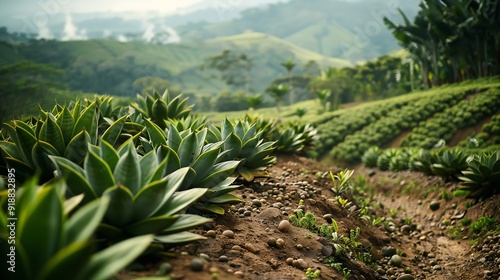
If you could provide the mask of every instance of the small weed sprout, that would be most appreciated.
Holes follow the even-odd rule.
[[[349,180],[352,175],[353,175],[354,171],[355,170],[351,170],[345,169],[346,170],[340,172],[335,175],[330,171],[330,177],[334,186],[331,189],[333,193],[337,196],[341,195],[351,188],[351,185],[349,184]]]
[[[306,279],[319,279],[321,276],[321,270],[318,269],[314,271],[313,270],[312,268],[308,268],[306,271],[305,276]]]

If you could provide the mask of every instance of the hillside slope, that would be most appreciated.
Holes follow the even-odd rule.
[[[203,22],[187,24],[176,28],[184,41],[195,38],[214,38],[241,34],[249,30],[268,34],[285,39],[308,49],[328,56],[348,59],[352,62],[367,60],[386,54],[399,48],[396,41],[382,22],[382,18],[386,16],[392,20],[398,22],[400,18],[397,8],[401,8],[410,18],[415,15],[420,1],[413,0],[396,3],[379,0],[367,0],[363,1],[321,0],[314,1],[298,0],[294,0],[283,3],[274,4],[264,8],[255,8],[244,11],[240,17],[232,20],[210,23]]]
[[[98,40],[76,41],[61,42],[57,41],[35,41],[30,44],[16,46],[14,50],[8,43],[0,43],[0,49],[10,53],[0,64],[6,65],[22,60],[32,60],[37,63],[56,63],[66,72],[66,81],[73,90],[88,92],[95,92],[127,96],[134,95],[137,90],[132,87],[132,83],[138,78],[146,76],[156,76],[170,81],[181,86],[184,91],[198,93],[215,94],[225,86],[218,80],[208,79],[209,73],[201,71],[200,67],[208,57],[221,53],[225,49],[230,49],[235,53],[244,53],[252,59],[251,80],[252,86],[257,92],[261,92],[274,79],[287,74],[279,64],[289,59],[297,61],[297,69],[303,67],[309,60],[314,60],[324,67],[341,67],[350,65],[349,61],[327,57],[302,48],[286,41],[273,36],[259,33],[246,33],[241,35],[196,42],[162,45],[133,42],[124,43],[109,39]]]

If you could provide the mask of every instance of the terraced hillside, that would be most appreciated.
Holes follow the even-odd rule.
[[[461,141],[461,146],[466,145],[469,137],[478,134],[476,138],[482,146],[500,144],[498,133],[498,125],[491,123],[497,121],[499,117],[492,117],[500,114],[500,80],[496,79],[470,81],[456,85],[443,86],[429,90],[416,92],[393,98],[380,101],[365,103],[331,112],[318,115],[315,108],[319,108],[319,101],[310,101],[298,104],[285,109],[284,120],[298,121],[297,116],[291,116],[297,108],[308,108],[308,114],[302,117],[303,121],[313,123],[317,128],[321,140],[316,142],[316,152],[323,160],[339,162],[346,164],[354,164],[360,162],[362,156],[371,146],[386,147],[396,147],[400,146],[430,148],[435,145],[442,139],[447,143],[457,143]],[[273,116],[272,109],[256,111],[266,116]],[[244,112],[234,113],[227,115],[231,117],[241,116]],[[215,119],[222,118],[221,114],[211,115]],[[485,124],[484,132],[482,126],[477,124]]]

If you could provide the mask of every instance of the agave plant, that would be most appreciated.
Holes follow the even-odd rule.
[[[480,155],[475,155],[468,164],[468,169],[461,172],[463,174],[457,178],[462,181],[462,185],[460,189],[465,190],[470,192],[468,196],[471,197],[486,197],[500,192],[500,186],[498,182],[500,182],[500,151],[493,153],[487,153]]]
[[[137,95],[136,102],[131,105],[134,108],[146,118],[149,118],[162,129],[166,129],[166,120],[171,119],[181,119],[189,115],[193,106],[187,106],[187,102],[188,98],[181,99],[182,95],[171,98],[167,90],[161,95],[155,91],[153,95],[147,94],[145,96]]]
[[[237,203],[241,202],[241,198],[229,193],[240,187],[232,184],[237,177],[231,178],[233,173],[239,165],[240,161],[230,160],[226,161],[222,161],[223,157],[230,151],[221,152],[221,148],[224,142],[207,143],[207,134],[208,130],[205,128],[197,132],[189,130],[179,131],[175,125],[170,123],[166,132],[160,129],[157,125],[146,119],[146,124],[150,140],[141,138],[141,146],[143,151],[151,151],[156,149],[159,161],[166,161],[165,172],[167,174],[184,167],[189,167],[188,174],[179,189],[182,190],[194,188],[202,188],[207,189],[207,193],[200,199],[196,205],[197,209],[210,211],[222,215],[224,211],[219,204]]]
[[[432,164],[432,170],[433,174],[440,176],[446,179],[456,179],[459,174],[464,170],[466,170],[468,166],[467,162],[468,156],[463,150],[454,149],[452,150],[440,150],[436,158],[436,163]]]
[[[380,149],[376,146],[373,146],[364,153],[362,157],[362,161],[365,166],[371,168],[377,167],[377,162],[378,158],[381,153]]]
[[[424,149],[420,149],[419,151],[410,158],[410,165],[409,163],[410,170],[414,171],[418,171],[430,176],[431,175],[433,174],[432,167],[433,164],[437,161],[436,159],[437,157],[435,152]]]
[[[120,135],[125,122],[125,116],[110,124],[102,134],[98,132],[98,113],[95,101],[85,107],[78,100],[71,110],[65,106],[56,105],[52,111],[48,112],[41,110],[41,118],[34,123],[16,120],[4,126],[8,135],[7,140],[0,141],[0,149],[5,160],[7,168],[15,168],[21,183],[34,175],[35,171],[39,171],[42,176],[40,181],[45,182],[52,178],[55,167],[48,156],[60,156],[81,165],[87,153],[87,143],[96,144],[98,137],[114,145]]]
[[[159,161],[156,152],[152,151],[141,157],[137,155],[134,145],[129,141],[117,150],[105,141],[101,141],[99,146],[89,145],[89,152],[85,159],[83,168],[64,158],[52,156],[51,159],[57,167],[57,174],[70,182],[69,193],[73,195],[85,194],[84,203],[99,197],[110,197],[110,206],[106,212],[99,232],[109,239],[121,239],[146,234],[156,234],[155,240],[168,243],[186,242],[202,238],[201,236],[185,231],[211,220],[199,216],[183,214],[187,208],[205,194],[208,189],[195,188],[177,193],[190,168],[182,168],[166,174],[168,160]]]
[[[276,141],[277,145],[276,152],[287,152],[298,153],[306,149],[312,149],[314,146],[314,142],[319,139],[317,132],[312,125],[308,124],[303,125],[290,122],[284,125],[279,129],[275,131],[274,135],[272,140]]]
[[[0,207],[0,247],[3,252],[9,252],[15,256],[14,262],[7,253],[0,257],[3,263],[13,268],[16,272],[9,271],[5,265],[0,273],[2,279],[37,279],[41,280],[60,279],[109,279],[140,255],[153,240],[153,235],[143,235],[120,242],[99,252],[95,251],[95,241],[94,234],[105,213],[110,201],[107,197],[93,201],[75,211],[75,207],[83,197],[82,194],[65,201],[62,195],[66,186],[62,180],[48,182],[42,189],[36,185],[37,178],[32,178],[16,193],[16,227],[12,228],[12,213],[3,210],[8,207]],[[15,245],[11,242],[13,234],[15,238]],[[7,196],[6,192],[2,193]]]
[[[207,137],[210,142],[224,141],[222,146],[223,152],[222,160],[240,160],[237,171],[246,181],[253,181],[255,175],[266,168],[267,166],[276,162],[276,158],[271,155],[275,148],[275,142],[270,141],[266,142],[261,138],[262,130],[258,131],[255,123],[250,124],[248,121],[238,121],[235,125],[227,119],[222,124],[222,128],[212,126]]]

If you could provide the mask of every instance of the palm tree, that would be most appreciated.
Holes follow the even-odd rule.
[[[290,89],[290,104],[294,104],[295,102],[295,96],[293,91],[292,80],[292,75],[291,75],[293,70],[296,65],[296,63],[290,59],[288,59],[288,60],[280,64],[282,66],[286,69],[287,73],[288,81],[288,85]]]
[[[274,98],[277,107],[278,115],[279,117],[281,114],[281,105],[285,96],[290,92],[290,87],[287,85],[279,84],[277,85],[275,84],[271,86],[271,87],[268,91],[269,95]]]

